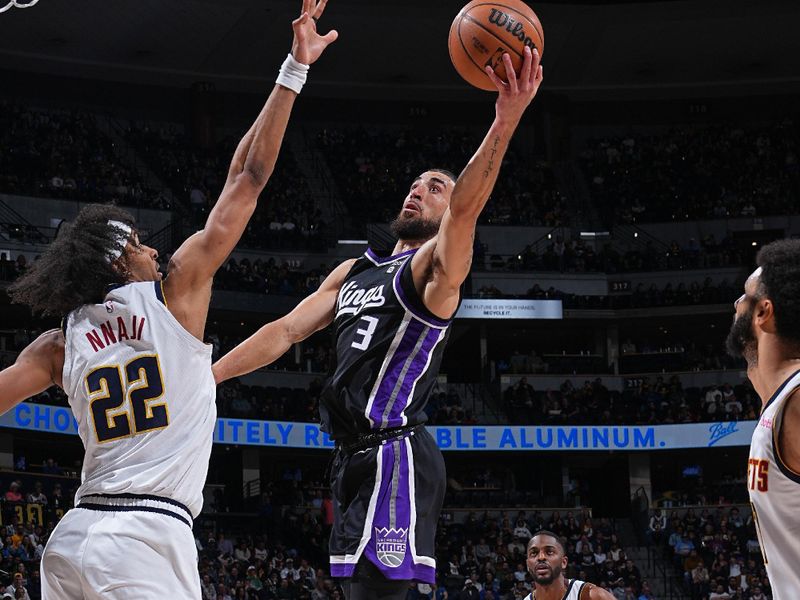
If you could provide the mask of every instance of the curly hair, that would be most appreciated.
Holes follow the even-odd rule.
[[[760,276],[761,292],[772,301],[774,308],[776,330],[780,337],[793,345],[800,347],[800,239],[787,239],[773,242],[765,246],[759,251],[756,261],[762,271]]]
[[[62,223],[55,239],[25,273],[10,286],[8,291],[13,302],[27,305],[35,313],[56,316],[64,316],[81,305],[102,302],[110,285],[127,283],[127,275],[124,269],[115,268],[111,259],[118,247],[120,236],[126,233],[121,229],[108,224],[110,220],[121,222],[133,228],[135,220],[130,213],[111,204],[91,204],[84,207],[72,223]]]

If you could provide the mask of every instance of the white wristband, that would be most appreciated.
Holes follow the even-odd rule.
[[[310,66],[301,63],[294,59],[290,52],[280,68],[276,83],[293,91],[299,94],[306,80]]]

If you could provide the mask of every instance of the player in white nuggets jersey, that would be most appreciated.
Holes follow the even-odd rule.
[[[275,164],[289,115],[307,70],[337,34],[317,35],[315,21],[325,6],[306,0],[300,17],[293,22],[295,41],[266,105],[235,151],[224,188],[204,227],[185,241],[174,254],[162,283],[156,251],[141,243],[130,214],[112,205],[91,205],[83,209],[72,224],[67,224],[37,262],[11,288],[12,298],[44,314],[64,316],[61,329],[44,333],[21,353],[14,365],[0,373],[0,412],[55,384],[66,390],[85,449],[81,484],[75,497],[76,508],[67,513],[52,532],[41,562],[43,600],[175,598],[196,600],[201,595],[192,523],[200,511],[215,422],[215,385],[211,369],[211,348],[202,342],[214,274],[236,245],[256,207],[257,201]]]
[[[545,530],[539,530],[530,540],[527,547],[527,553],[526,566],[534,581],[534,590],[523,600],[615,600],[611,593],[588,582],[566,578],[562,573],[569,563],[562,542],[555,533]]]
[[[752,437],[747,474],[747,483],[757,532],[772,590],[772,600],[795,600],[800,598],[800,390],[800,261],[800,240],[781,240],[763,247],[757,257],[758,268],[746,281],[743,295],[734,303],[736,316],[727,339],[728,351],[735,356],[743,356],[747,362],[748,377],[762,400],[763,409]]]
[[[538,52],[526,49],[520,76],[515,78],[509,55],[502,57],[511,80],[506,84],[487,66],[487,73],[498,88],[494,120],[478,150],[458,177],[442,169],[429,169],[414,179],[391,229],[398,239],[390,256],[381,258],[369,249],[361,259],[345,261],[330,274],[317,291],[300,303],[289,315],[266,325],[213,366],[217,382],[246,373],[279,358],[292,345],[331,323],[335,324],[337,369],[324,391],[321,406],[322,427],[337,444],[331,471],[334,520],[329,546],[332,576],[342,579],[347,600],[405,600],[410,581],[436,582],[435,530],[442,504],[445,483],[444,462],[435,441],[424,429],[426,403],[437,372],[448,329],[461,300],[461,287],[470,272],[476,222],[494,187],[502,160],[517,125],[539,89],[543,77]]]

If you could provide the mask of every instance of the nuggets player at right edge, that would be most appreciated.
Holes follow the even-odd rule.
[[[771,586],[773,600],[797,600],[800,596],[800,240],[780,240],[763,247],[757,257],[758,267],[746,281],[743,294],[734,304],[736,316],[727,339],[728,350],[733,356],[745,358],[749,378],[762,401],[762,411],[752,437],[747,473],[747,483],[758,537]]]

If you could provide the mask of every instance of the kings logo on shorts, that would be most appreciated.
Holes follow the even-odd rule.
[[[403,562],[406,553],[408,532],[408,528],[379,528],[375,527],[375,534],[376,554],[379,561],[386,566],[394,568],[400,566]]]

